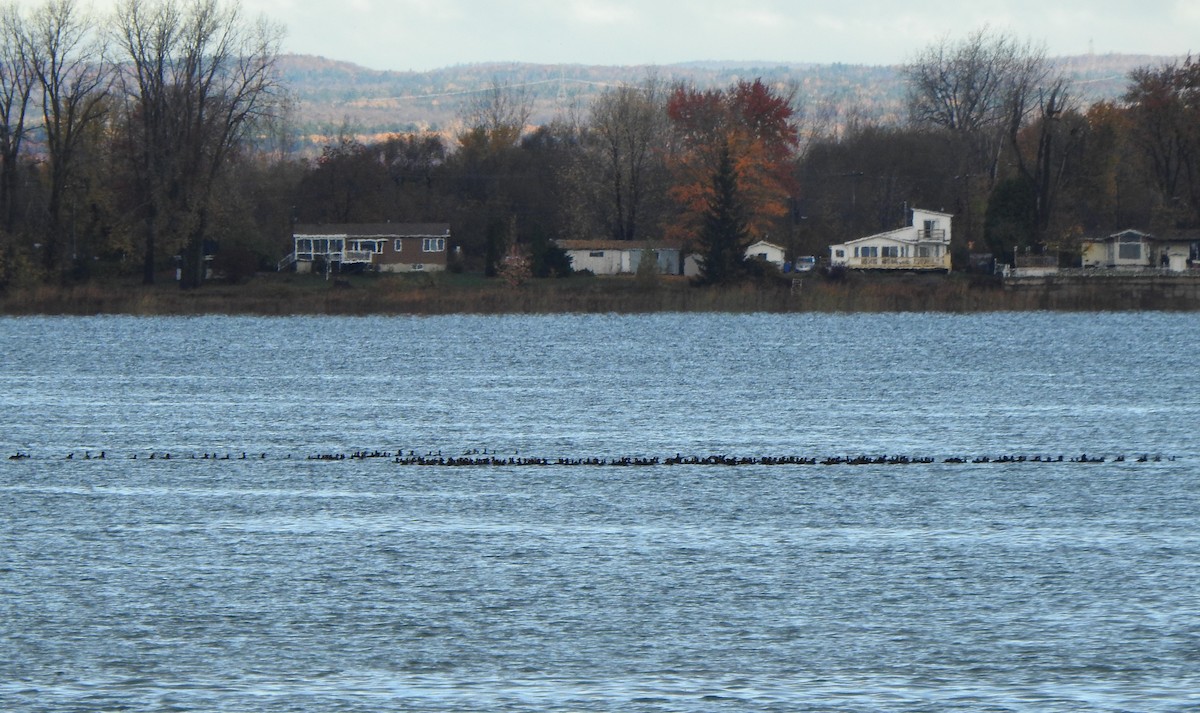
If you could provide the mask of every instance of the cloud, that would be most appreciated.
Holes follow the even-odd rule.
[[[1001,0],[979,3],[915,0],[902,4],[881,0],[858,0],[836,3],[814,0],[693,0],[685,5],[673,0],[345,0],[331,7],[328,0],[241,0],[249,16],[261,14],[288,27],[284,50],[353,61],[377,69],[426,69],[473,62],[522,61],[553,63],[638,64],[714,59],[781,62],[901,63],[932,41],[958,38],[984,25],[1045,44],[1049,55],[1116,52],[1174,55],[1200,49],[1200,3],[1195,0],[1147,0],[1133,7],[1125,0]],[[117,0],[95,0],[97,10],[108,11]]]
[[[631,6],[597,0],[577,0],[569,5],[568,10],[569,16],[573,22],[585,25],[616,25],[636,22],[639,18],[638,14]]]
[[[791,19],[780,13],[768,8],[752,8],[735,9],[726,11],[721,20],[738,29],[779,31],[784,27],[791,24]]]

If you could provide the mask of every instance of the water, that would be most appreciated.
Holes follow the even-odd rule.
[[[749,316],[719,315],[383,318],[0,319],[0,447],[32,457],[0,462],[0,709],[17,711],[736,710],[1183,711],[1200,707],[1200,454],[1197,449],[1200,314]],[[363,449],[558,457],[908,454],[936,462],[901,466],[416,467],[385,459],[314,461],[305,456]],[[1064,463],[943,463],[944,457],[1065,454]],[[1107,458],[1097,465],[1068,462],[1083,453]]]

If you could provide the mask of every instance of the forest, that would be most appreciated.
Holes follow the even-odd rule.
[[[409,130],[366,136],[347,122],[330,121],[313,150],[303,150],[306,123],[280,57],[281,27],[217,0],[121,0],[112,16],[96,16],[75,0],[49,0],[37,6],[6,5],[0,18],[0,290],[38,283],[75,284],[115,275],[200,287],[212,271],[234,281],[271,269],[290,251],[291,226],[298,223],[449,222],[462,257],[452,268],[495,276],[508,255],[520,254],[532,277],[567,276],[571,271],[555,239],[663,240],[704,256],[702,283],[732,283],[761,277],[761,270],[743,260],[743,246],[762,238],[786,246],[789,256],[826,254],[826,245],[903,225],[912,206],[955,214],[955,269],[972,265],[971,255],[985,253],[1008,262],[1017,252],[1056,255],[1065,265],[1078,256],[1080,240],[1130,227],[1159,234],[1200,233],[1200,65],[1191,56],[1138,66],[1124,78],[1118,96],[1098,99],[1036,43],[985,28],[929,45],[898,69],[901,91],[884,103],[832,101],[809,86],[769,73],[705,81],[647,73],[638,81],[597,83],[585,102],[565,102],[551,115],[528,86],[497,74],[459,96],[452,121],[402,122]]]

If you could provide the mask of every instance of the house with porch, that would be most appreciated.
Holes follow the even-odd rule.
[[[596,275],[636,274],[645,255],[653,254],[656,270],[659,274],[676,275],[681,273],[680,247],[657,241],[581,240],[557,240],[556,244],[567,254],[571,261],[572,269],[577,272],[589,271]]]
[[[285,269],[294,265],[296,272],[305,273],[313,271],[315,263],[333,270],[368,269],[384,272],[440,271],[446,269],[448,244],[451,235],[449,225],[444,223],[364,223],[360,224],[297,224],[293,231],[293,252],[280,262],[279,269]]]
[[[898,270],[951,271],[950,247],[951,239],[951,214],[913,208],[910,225],[830,246],[830,264],[850,269],[871,270]]]
[[[1169,272],[1184,272],[1190,269],[1200,253],[1200,233],[1161,237],[1133,229],[1127,229],[1101,238],[1087,239],[1082,242],[1082,267],[1087,268],[1100,268],[1131,271],[1154,269]]]

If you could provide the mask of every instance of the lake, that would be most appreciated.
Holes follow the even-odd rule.
[[[748,711],[1184,711],[1200,707],[1200,398],[1200,314],[1000,314],[517,316],[330,318],[0,318],[0,709],[16,711],[541,711],[545,710]],[[415,465],[416,459],[494,461],[497,465]],[[709,465],[692,457],[744,458],[743,465]]]

